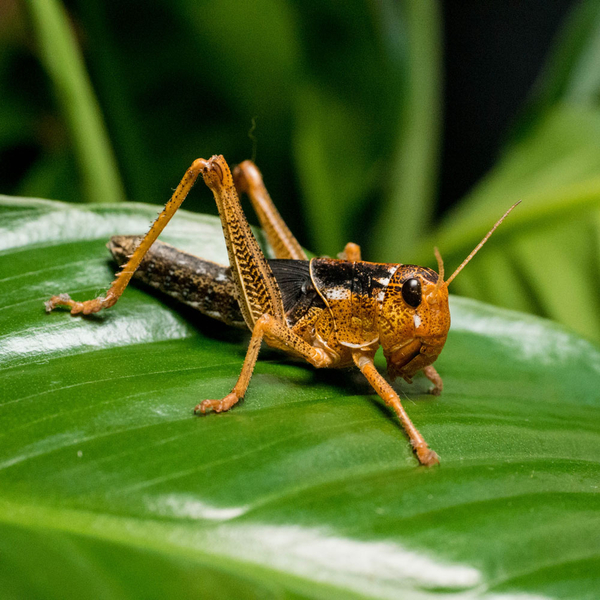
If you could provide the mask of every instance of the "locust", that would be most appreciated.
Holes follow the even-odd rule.
[[[376,368],[374,358],[377,349],[382,346],[390,381],[400,377],[409,383],[420,370],[432,384],[430,393],[440,395],[444,383],[433,365],[444,347],[450,326],[448,286],[485,243],[516,204],[507,211],[449,278],[444,281],[444,264],[438,249],[434,248],[439,270],[407,264],[366,262],[362,260],[360,246],[349,242],[338,258],[308,258],[273,204],[259,170],[252,161],[245,161],[231,171],[223,156],[216,155],[207,160],[198,159],[190,166],[170,199],[143,238],[115,235],[107,245],[122,268],[105,295],[82,302],[72,300],[66,292],[52,297],[45,303],[48,313],[57,307],[68,307],[72,314],[88,315],[113,306],[118,300],[134,275],[208,315],[229,324],[248,328],[252,334],[239,378],[230,393],[219,399],[205,399],[195,407],[194,413],[200,415],[213,411],[219,413],[230,409],[245,396],[263,342],[317,368],[358,368],[379,396],[396,414],[419,462],[426,466],[438,465],[439,457],[428,445],[405,411],[398,394]],[[182,203],[200,175],[213,194],[217,205],[228,253],[229,266],[220,265],[182,252],[166,244],[155,241]],[[242,210],[239,197],[243,192],[248,195],[275,257],[268,260],[261,249]]]

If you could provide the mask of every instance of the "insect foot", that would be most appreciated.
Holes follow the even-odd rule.
[[[428,467],[440,464],[439,458],[436,452],[432,450],[426,445],[416,446],[414,449],[418,459],[421,464]]]
[[[431,364],[423,369],[423,372],[426,376],[433,384],[433,386],[429,388],[428,393],[435,396],[440,396],[443,390],[443,380]]]
[[[70,298],[69,294],[64,293],[54,296],[52,296],[49,300],[44,302],[46,312],[49,313],[57,307],[60,306],[70,306],[71,303],[75,303]]]
[[[196,406],[194,410],[194,414],[206,414],[207,411],[211,410],[217,413],[224,412],[228,410],[239,401],[240,398],[233,391],[224,398],[220,400],[205,400]]]
[[[69,307],[72,315],[80,314],[87,315],[98,312],[103,308],[112,306],[117,301],[109,294],[105,297],[100,297],[82,302],[73,301],[68,294],[64,293],[59,295],[51,297],[45,304],[45,308],[48,313],[60,306]]]

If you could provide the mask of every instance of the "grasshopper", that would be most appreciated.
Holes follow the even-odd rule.
[[[444,347],[450,325],[447,287],[483,245],[516,204],[510,208],[449,278],[444,281],[444,265],[439,251],[435,248],[439,271],[413,265],[363,262],[359,246],[349,242],[339,258],[308,258],[278,213],[264,185],[260,171],[251,161],[245,161],[232,172],[222,156],[216,155],[208,160],[198,159],[191,165],[163,210],[142,239],[119,235],[111,239],[109,247],[122,268],[105,295],[82,302],[74,301],[66,293],[55,296],[45,303],[48,312],[59,306],[69,307],[72,314],[89,315],[115,304],[138,269],[138,277],[211,316],[233,325],[246,326],[252,333],[240,376],[231,392],[221,399],[206,399],[195,407],[194,414],[227,411],[245,396],[257,359],[262,341],[318,368],[342,368],[356,366],[387,405],[395,411],[420,463],[427,466],[437,464],[439,459],[410,420],[396,392],[374,365],[375,351],[382,346],[390,379],[401,377],[409,383],[419,370],[434,384],[429,392],[439,396],[444,382],[432,365]],[[230,264],[229,268],[183,253],[165,244],[154,242],[187,196],[200,174],[214,194],[222,224]],[[270,260],[265,257],[243,213],[239,199],[240,193],[247,193],[276,258]]]

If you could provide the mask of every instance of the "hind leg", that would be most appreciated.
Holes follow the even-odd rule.
[[[118,301],[145,255],[172,217],[184,201],[199,175],[207,164],[205,159],[197,159],[189,168],[176,189],[173,195],[152,225],[148,232],[115,279],[105,295],[82,302],[73,301],[68,294],[61,294],[51,297],[45,304],[47,312],[51,312],[55,307],[64,306],[70,308],[72,314],[80,313],[87,315],[112,306]]]

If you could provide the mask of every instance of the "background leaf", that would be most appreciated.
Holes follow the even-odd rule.
[[[265,348],[245,402],[228,414],[195,419],[190,410],[200,399],[226,394],[239,372],[248,338],[133,286],[114,309],[89,320],[42,312],[42,301],[61,290],[83,300],[103,292],[113,277],[103,244],[112,233],[143,233],[158,210],[145,205],[78,207],[41,201],[3,199],[0,210],[0,588],[6,597],[254,597],[559,598],[596,598],[598,586],[598,347],[548,322],[452,297],[453,329],[439,363],[447,387],[441,400],[423,395],[427,381],[399,387],[410,414],[443,460],[440,470],[418,469],[395,419],[353,372],[317,372]],[[553,317],[590,339],[600,340],[600,193],[598,75],[600,12],[596,0],[577,1],[534,90],[506,137],[497,163],[458,208],[438,219],[460,159],[449,161],[447,145],[440,197],[435,199],[442,82],[447,107],[458,98],[457,111],[497,129],[515,91],[511,81],[532,68],[529,47],[519,43],[541,35],[538,26],[558,5],[511,7],[499,2],[454,8],[437,2],[262,0],[253,3],[141,0],[30,1],[0,7],[1,189],[14,193],[79,201],[115,186],[114,152],[127,197],[162,204],[193,158],[222,152],[233,164],[254,154],[277,205],[307,246],[334,256],[348,239],[363,244],[365,258],[433,263],[432,247],[438,244],[451,271],[514,200],[524,201],[453,285],[453,290],[499,305]],[[226,262],[219,226],[210,218],[182,214],[169,226],[165,239],[210,259]],[[498,88],[487,107],[485,76],[470,88],[440,77],[475,64]],[[457,132],[462,147],[480,144],[470,122],[464,129],[447,118],[444,143]],[[515,42],[488,62],[483,37]],[[215,213],[210,193],[193,194],[185,206]],[[471,40],[452,57],[452,26]],[[110,141],[93,123],[105,122]],[[440,56],[442,28],[448,57]]]
[[[590,65],[596,61],[600,46],[600,11],[597,3],[587,1],[576,6],[543,71],[531,99],[524,109],[496,165],[456,209],[450,212],[440,225],[424,243],[418,256],[424,262],[435,242],[451,265],[458,265],[505,210],[518,199],[523,203],[502,226],[490,241],[483,256],[475,259],[453,284],[454,291],[498,305],[537,313],[566,324],[585,337],[600,341],[600,289],[597,284],[600,273],[599,230],[600,212],[600,79]]]
[[[288,598],[432,598],[591,598],[600,584],[600,505],[598,491],[600,448],[600,349],[548,321],[452,297],[453,329],[437,365],[446,385],[442,398],[426,397],[424,379],[399,387],[409,413],[443,461],[439,469],[419,468],[393,416],[353,372],[317,371],[264,349],[245,401],[229,413],[197,418],[190,411],[200,399],[226,394],[239,372],[248,338],[132,286],[113,309],[90,319],[73,318],[65,312],[44,314],[42,301],[55,292],[68,291],[81,300],[105,290],[113,275],[104,245],[109,234],[144,232],[156,208],[129,204],[80,208],[60,203],[2,198],[1,202],[0,336],[0,585],[7,598],[145,597]],[[225,257],[216,220],[180,211],[164,239],[217,261]]]
[[[433,1],[260,0],[243,6],[231,0],[221,2],[114,0],[30,0],[26,3],[5,2],[0,23],[0,95],[7,116],[0,122],[1,186],[4,192],[74,201],[123,197],[162,204],[194,157],[223,153],[232,164],[255,155],[273,199],[304,245],[321,254],[337,255],[349,239],[362,245],[365,259],[434,264],[432,246],[439,245],[449,268],[457,266],[500,215],[518,198],[524,202],[489,243],[489,247],[453,284],[453,291],[495,304],[556,319],[588,338],[600,342],[600,234],[599,93],[600,11],[597,0],[575,1],[568,17],[566,3],[527,4],[510,11],[501,0],[455,8]],[[453,211],[443,211],[493,160],[478,157],[478,148],[496,151],[502,123],[518,114],[506,135],[496,164]],[[565,21],[539,77],[520,113],[512,102],[521,101],[537,67],[536,63],[561,18]],[[189,209],[215,214],[211,198],[198,194],[186,202]],[[470,71],[472,86],[463,86]],[[438,177],[440,154],[445,161]]]
[[[378,260],[397,261],[399,256],[408,256],[428,229],[433,217],[438,165],[438,152],[441,124],[441,23],[440,8],[436,2],[423,3],[411,0],[403,3],[402,19],[406,24],[407,49],[405,53],[407,82],[404,88],[404,100],[399,121],[394,160],[389,177],[389,184],[384,188],[387,197],[378,221],[374,255]],[[383,16],[390,21],[391,14]],[[396,33],[396,39],[402,37]]]
[[[420,256],[421,261],[431,263],[431,247],[438,245],[451,271],[457,266],[509,206],[518,200],[523,201],[491,238],[482,254],[473,260],[452,285],[453,290],[499,305],[540,313],[567,324],[584,336],[594,339],[600,338],[600,291],[595,283],[600,267],[598,262],[596,221],[600,202],[600,112],[564,107],[552,112],[531,135],[513,146],[495,168],[424,244]]]

